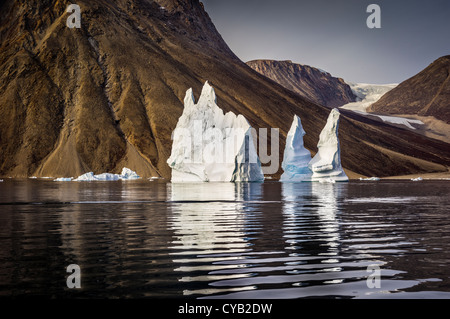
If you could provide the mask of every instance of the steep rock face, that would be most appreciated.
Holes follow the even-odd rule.
[[[280,128],[280,150],[284,149],[284,143],[293,115],[298,114],[307,133],[304,140],[306,149],[316,152],[320,132],[328,117],[329,109],[311,102],[273,82],[253,70],[235,56],[222,39],[198,0],[166,0],[150,1],[138,0],[94,1],[80,0],[76,2],[81,8],[81,29],[70,29],[65,25],[69,14],[65,10],[71,2],[62,0],[28,1],[7,0],[0,3],[0,176],[24,177],[29,176],[51,176],[56,177],[79,176],[85,173],[120,173],[123,167],[129,168],[142,177],[159,176],[170,178],[171,170],[167,163],[172,147],[171,135],[183,110],[183,100],[187,88],[199,93],[206,80],[216,89],[218,103],[225,112],[231,111],[244,116],[254,128]],[[445,165],[450,165],[450,153],[448,145],[399,129],[373,122],[342,111],[339,130],[342,164],[347,170],[370,176],[382,176],[445,170]]]
[[[356,97],[349,86],[343,79],[334,77],[330,74],[319,69],[305,65],[298,64],[291,61],[259,60],[246,62],[249,66],[261,74],[271,79],[285,87],[318,104],[332,108],[341,106],[348,103],[356,101]]]
[[[409,114],[425,116],[431,116],[450,124],[450,55],[439,58],[418,74],[401,83],[395,88],[387,93],[377,102],[370,106],[369,111],[373,112],[389,114]]]

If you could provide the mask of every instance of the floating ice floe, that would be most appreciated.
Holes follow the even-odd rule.
[[[380,178],[378,177],[371,177],[369,178],[359,178],[359,180],[364,181],[380,181]]]
[[[421,181],[424,179],[422,177],[418,177],[416,178],[412,178],[411,181]]]
[[[284,172],[281,177],[280,181],[285,182],[292,182],[309,181],[312,175],[312,172],[308,166],[308,164],[311,160],[311,153],[304,146],[303,137],[306,133],[302,127],[301,120],[296,114],[289,132],[288,132],[282,165]]]
[[[3,182],[2,178],[1,180],[0,178],[0,182]]]
[[[120,175],[120,179],[125,180],[133,180],[140,179],[140,176],[135,172],[128,168],[126,168],[124,167]]]
[[[184,110],[173,133],[173,142],[171,155],[167,162],[172,171],[172,182],[237,182],[241,181],[258,182],[263,181],[264,177],[251,132],[251,127],[243,115],[236,116],[233,112],[224,113],[218,106],[214,89],[206,82],[203,87],[202,92],[197,104],[195,103],[192,89],[187,90],[184,102]]]
[[[336,108],[331,111],[325,126],[320,134],[318,145],[318,152],[309,163],[309,167],[313,173],[310,181],[318,181],[331,179],[335,181],[349,181],[341,165],[340,154],[340,149],[338,137],[339,112]]]
[[[58,178],[54,180],[59,182],[70,181],[108,181],[129,180],[133,180],[140,179],[140,176],[133,171],[127,168],[123,168],[121,174],[104,173],[96,175],[92,172],[86,173],[74,179],[73,177],[65,178]]]

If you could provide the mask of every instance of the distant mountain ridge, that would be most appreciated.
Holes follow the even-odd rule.
[[[331,108],[339,107],[345,104],[356,101],[357,97],[352,91],[349,85],[341,78],[334,77],[329,73],[320,69],[306,65],[295,63],[289,60],[284,61],[268,60],[255,60],[247,62],[249,66],[261,74],[273,80],[288,89],[318,104]]]

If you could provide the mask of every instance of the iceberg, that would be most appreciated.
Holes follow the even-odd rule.
[[[286,145],[283,158],[282,167],[284,171],[281,177],[280,181],[285,182],[294,182],[309,181],[312,175],[312,172],[308,166],[308,164],[311,160],[311,154],[304,146],[303,137],[306,133],[302,127],[301,120],[296,114],[287,136]]]
[[[171,155],[167,162],[172,171],[171,182],[262,182],[264,178],[260,162],[253,142],[252,129],[245,117],[241,115],[236,115],[232,112],[224,113],[218,106],[214,89],[207,81],[203,87],[202,92],[197,104],[195,103],[192,89],[187,90],[184,102],[184,110],[172,135],[173,141]]]
[[[328,118],[327,122],[320,135],[318,145],[318,152],[311,161],[307,164],[313,173],[310,181],[349,181],[341,165],[340,156],[340,150],[338,136],[339,111],[335,108],[331,112]]]
[[[140,176],[135,172],[127,168],[123,168],[121,174],[103,173],[95,176],[93,172],[89,172],[84,174],[80,176],[75,179],[73,177],[67,178],[58,178],[54,180],[58,182],[75,181],[108,181],[129,180],[133,180],[140,179]]]

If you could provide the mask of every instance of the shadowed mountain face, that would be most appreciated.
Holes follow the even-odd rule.
[[[422,71],[416,75],[400,84],[395,88],[386,94],[369,108],[370,111],[375,112],[391,114],[410,114],[424,116],[431,116],[450,124],[450,55],[439,58]]]
[[[331,76],[331,74],[310,66],[293,63],[289,61],[261,60],[255,60],[247,62],[249,66],[261,74],[273,80],[288,89],[299,94],[315,103],[332,108],[339,107],[348,103],[356,101],[356,97],[353,93],[349,85],[342,79]]]
[[[69,14],[64,11],[71,2],[58,0],[36,1],[15,1],[7,0],[0,5],[0,176],[24,177],[29,176],[77,176],[89,171],[119,173],[123,167],[128,167],[144,177],[155,176],[170,177],[170,170],[166,162],[171,152],[171,134],[183,109],[183,100],[187,89],[192,87],[197,98],[206,79],[215,88],[219,106],[224,110],[244,115],[255,128],[280,128],[280,164],[284,142],[294,114],[301,117],[303,126],[306,131],[305,146],[315,153],[320,131],[324,126],[330,110],[315,104],[284,88],[256,72],[238,59],[226,45],[210,20],[201,3],[196,0],[160,0],[76,1],[81,8],[82,25],[80,29],[70,29],[65,25]],[[339,132],[341,147],[342,164],[347,170],[369,176],[385,176],[422,172],[443,171],[450,162],[450,151],[448,145],[407,131],[367,120],[342,110]]]

